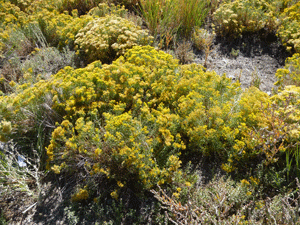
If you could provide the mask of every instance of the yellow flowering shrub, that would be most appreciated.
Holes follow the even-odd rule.
[[[300,6],[300,2],[298,2],[293,4],[289,7],[284,9],[283,13],[281,15],[281,24],[277,33],[281,39],[283,43],[287,48],[287,50],[291,51],[292,49],[298,53],[300,53]]]
[[[77,9],[72,11],[71,13],[73,16],[72,22],[69,23],[64,26],[59,26],[57,32],[60,42],[59,41],[59,46],[60,50],[63,47],[67,46],[71,49],[75,48],[74,44],[75,38],[79,31],[95,18],[100,17],[104,17],[107,15],[115,15],[126,19],[128,11],[122,6],[112,4],[108,5],[107,3],[100,3],[99,5],[91,9],[87,14],[88,15],[83,15],[79,17]]]
[[[5,42],[9,40],[10,35],[14,30],[19,28],[24,24],[26,20],[27,14],[21,11],[20,8],[15,5],[8,2],[1,1],[0,4],[0,55],[2,55],[4,51],[8,50],[4,48],[6,47],[6,46]]]
[[[110,62],[120,55],[124,54],[126,50],[131,48],[136,45],[145,45],[150,44],[153,38],[149,36],[147,31],[142,29],[138,27],[132,22],[117,16],[113,15],[107,15],[107,16],[95,19],[89,23],[83,28],[79,32],[76,36],[75,44],[78,44],[80,49],[85,52],[86,57],[87,55],[88,62],[92,62],[96,60],[100,60],[104,62]]]
[[[252,137],[252,142],[254,146],[258,146],[260,151],[265,157],[263,162],[267,166],[275,162],[281,163],[285,163],[286,158],[282,156],[284,152],[292,153],[292,157],[297,157],[295,153],[296,149],[299,144],[300,130],[299,123],[300,116],[299,103],[299,98],[300,88],[292,85],[286,87],[277,94],[269,98],[269,103],[266,108],[262,112],[262,116],[264,121],[264,125],[261,125],[260,128],[255,130],[250,133],[250,137]]]
[[[125,56],[138,63],[130,53],[141,51],[142,57],[149,61],[149,67],[143,66],[138,66],[128,62],[122,57],[111,65],[102,65],[97,61],[85,68],[76,70],[70,67],[64,69],[47,81],[39,81],[32,88],[25,85],[17,87],[16,95],[1,97],[1,117],[13,122],[14,132],[24,136],[24,127],[27,133],[34,129],[34,118],[28,117],[28,112],[34,112],[33,117],[38,112],[45,116],[45,109],[43,105],[47,102],[48,106],[64,119],[52,133],[52,138],[47,150],[49,168],[58,173],[63,169],[76,170],[82,155],[87,158],[85,166],[92,176],[104,175],[109,178],[125,183],[131,180],[139,182],[142,187],[149,188],[156,184],[172,183],[175,174],[180,173],[180,167],[181,163],[177,155],[180,149],[185,147],[181,141],[180,134],[176,135],[177,130],[178,116],[170,111],[167,107],[163,107],[162,102],[167,102],[171,92],[172,79],[179,76],[173,73],[178,62],[170,56],[162,52],[157,51],[150,47],[143,48],[137,47]],[[170,76],[163,76],[167,70]],[[169,66],[167,61],[175,63]],[[101,120],[106,121],[102,126]],[[144,117],[143,123],[139,120]],[[154,63],[156,59],[158,68]],[[32,126],[27,125],[32,122]],[[151,87],[156,82],[155,86]]]
[[[78,163],[83,160],[83,165],[92,177],[105,176],[109,179],[120,181],[124,184],[134,182],[138,186],[148,189],[152,187],[158,182],[162,183],[166,182],[171,183],[174,174],[179,172],[180,162],[179,158],[172,155],[167,158],[165,165],[159,168],[151,143],[151,139],[147,127],[142,125],[140,121],[134,118],[128,113],[124,113],[120,115],[113,115],[105,112],[106,126],[102,127],[91,121],[87,121],[82,117],[75,122],[75,127],[70,121],[65,120],[53,131],[50,145],[47,148],[47,154],[49,158],[49,163],[59,165],[59,167],[51,166],[52,171],[59,171],[63,168],[73,171],[79,170]],[[119,182],[119,187],[124,187]],[[85,162],[84,158],[89,160]]]
[[[224,170],[230,172],[236,169],[245,170],[250,160],[258,156],[266,157],[268,162],[278,157],[279,152],[274,147],[272,151],[267,151],[262,145],[271,136],[265,135],[266,139],[259,139],[259,131],[269,126],[273,130],[280,130],[282,126],[271,126],[274,119],[267,109],[275,100],[255,87],[242,91],[238,83],[232,83],[230,79],[205,70],[203,66],[194,64],[181,65],[170,55],[149,46],[135,46],[109,65],[96,61],[83,68],[75,69],[67,66],[48,80],[41,80],[32,86],[27,84],[17,85],[15,94],[0,97],[0,119],[11,123],[11,133],[6,135],[0,134],[5,138],[12,138],[11,134],[20,136],[34,132],[37,126],[36,116],[56,122],[55,129],[51,131],[51,139],[46,149],[48,157],[48,168],[57,173],[64,171],[74,172],[78,170],[87,171],[91,179],[106,178],[114,181],[118,190],[131,183],[136,183],[139,189],[148,189],[157,184],[172,184],[175,178],[182,176],[180,157],[189,158],[195,155],[213,155],[222,160]],[[287,148],[291,142],[295,143],[298,131],[296,126],[298,115],[297,113],[285,122],[291,124],[291,129],[286,131],[288,140],[283,147]]]
[[[279,8],[280,9],[282,10],[291,6],[299,2],[298,0],[278,0],[274,1]]]
[[[6,137],[10,135],[12,131],[11,122],[5,121],[1,121],[0,126],[0,140],[1,142],[5,142],[8,141]]]
[[[61,49],[64,47],[68,46],[70,49],[74,49],[75,47],[75,43],[74,45],[75,39],[75,37],[79,31],[81,29],[87,24],[94,19],[93,17],[89,15],[85,15],[78,17],[75,10],[74,12],[73,10],[73,15],[74,17],[69,23],[64,25],[65,26],[59,26],[57,30],[57,33],[59,40],[58,46],[60,50]]]
[[[46,38],[47,42],[54,46],[58,46],[61,51],[63,47],[67,46],[71,49],[74,49],[74,45],[75,37],[80,29],[82,29],[87,24],[95,18],[99,16],[97,13],[100,9],[99,10],[100,5],[105,5],[106,7],[103,13],[110,13],[118,15],[124,15],[127,11],[123,8],[112,5],[112,9],[110,9],[108,5],[103,3],[93,9],[86,15],[79,16],[80,14],[76,8],[69,13],[65,11],[61,12],[57,9],[50,10],[46,7],[40,8],[30,15],[28,19],[27,18],[27,23],[37,22],[43,33]]]
[[[23,11],[34,1],[31,0],[12,0],[9,2],[17,6]]]
[[[74,45],[75,37],[79,30],[83,28],[87,23],[94,19],[89,15],[84,15],[80,17],[78,15],[78,11],[76,10],[72,11],[72,15],[67,13],[68,12],[60,13],[56,10],[48,10],[44,8],[32,14],[29,18],[29,22],[30,20],[32,24],[37,22],[42,32],[45,37],[47,42],[52,46],[57,47],[61,50],[67,46],[71,49],[74,49]]]
[[[19,26],[23,24],[25,19],[26,19],[26,13],[22,12],[20,8],[13,4],[9,2],[0,1],[0,13],[1,11],[0,18],[0,27],[3,28],[10,25],[14,24],[18,24]]]
[[[46,9],[51,11],[55,9],[56,9],[55,4],[56,1],[48,0],[10,0],[9,2],[15,5],[21,9],[23,11],[29,14],[35,13],[36,12],[42,9]]]
[[[183,67],[183,77],[178,84],[176,88],[178,93],[183,93],[181,97],[178,100],[178,105],[177,109],[181,119],[181,128],[184,132],[183,136],[188,136],[188,141],[186,144],[189,151],[196,152],[201,152],[206,155],[215,154],[224,157],[235,139],[234,134],[228,134],[234,130],[234,109],[234,105],[240,92],[239,84],[231,84],[231,81],[225,76],[220,76],[213,72],[204,72],[203,68],[195,65],[187,65]],[[227,135],[232,137],[230,139],[226,139]]]
[[[122,6],[113,4],[108,5],[107,3],[101,3],[97,6],[91,9],[88,13],[88,15],[98,16],[99,17],[103,17],[107,15],[116,15],[124,18],[126,15],[128,11],[122,4]]]
[[[139,1],[140,0],[114,0],[113,2],[116,4],[123,5],[127,8],[132,9],[134,9],[137,5],[138,7]]]
[[[283,90],[284,87],[288,85],[294,85],[299,86],[300,84],[300,55],[299,53],[295,53],[292,57],[287,58],[285,64],[284,68],[282,68],[277,70],[275,75],[276,75],[277,80],[275,83],[279,90]]]
[[[246,32],[256,32],[264,28],[271,32],[275,31],[278,25],[276,21],[276,13],[272,5],[272,1],[266,0],[238,0],[234,1],[224,1],[220,6],[213,14],[213,21],[215,30],[217,34],[223,35],[238,36]]]
[[[60,40],[60,38],[58,32],[61,28],[65,27],[69,24],[73,22],[73,16],[72,16],[67,13],[60,13],[56,10],[54,10],[50,11],[46,9],[42,9],[37,12],[31,15],[30,18],[31,21],[37,21],[41,30],[45,37],[47,41],[47,43],[51,44],[53,46],[57,46]]]
[[[80,190],[76,193],[72,195],[71,200],[75,202],[82,201],[88,199],[89,195],[88,191],[85,189],[78,189]]]
[[[36,132],[37,125],[40,121],[40,116],[46,116],[45,118],[49,116],[50,121],[51,111],[43,115],[42,112],[46,113],[45,109],[49,109],[47,97],[46,98],[44,94],[45,88],[45,81],[40,81],[39,86],[34,86],[30,89],[31,83],[26,83],[22,85],[16,85],[15,92],[8,95],[0,96],[0,112],[1,110],[0,120],[8,121],[11,122],[12,132],[8,133],[5,138],[9,140],[13,139],[17,142],[25,136],[30,139],[36,137]]]
[[[253,142],[252,132],[256,130],[266,126],[267,121],[263,115],[264,110],[268,108],[268,104],[270,103],[269,96],[255,87],[251,87],[245,90],[239,97],[234,106],[235,110],[233,111],[231,108],[231,117],[235,124],[234,129],[228,129],[228,127],[225,127],[224,132],[225,138],[232,141],[232,147],[227,150],[227,162],[222,165],[223,170],[230,172],[238,168],[243,169],[247,168],[247,163],[251,162],[256,156],[263,154],[262,150],[256,150],[258,143]]]
[[[113,14],[124,15],[124,12],[126,12],[125,7],[127,8],[131,8],[137,4],[139,0],[116,0],[112,1],[94,0],[58,0],[53,3],[53,6],[61,13],[67,11],[71,14],[72,10],[77,10],[79,15],[81,16],[82,15],[89,14],[92,12],[101,16],[108,14],[108,12],[113,12]],[[103,15],[101,15],[97,14],[99,13]]]
[[[101,0],[58,0],[54,2],[56,6],[58,11],[62,13],[62,12],[67,11],[70,13],[75,9],[78,10],[79,15],[83,15],[85,14],[91,9],[95,7],[100,3],[103,1]]]

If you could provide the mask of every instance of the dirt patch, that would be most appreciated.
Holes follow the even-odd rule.
[[[17,191],[13,191],[9,194],[10,195],[6,194],[0,198],[0,209],[7,220],[11,221],[10,225],[11,224],[22,224],[23,212],[34,203],[34,200],[24,192]]]
[[[3,215],[10,224],[15,225],[21,225],[25,224],[40,225],[47,224],[52,225],[67,224],[66,220],[65,209],[66,205],[70,204],[69,201],[76,185],[76,179],[73,179],[73,177],[65,178],[65,180],[63,176],[56,176],[55,173],[47,176],[45,180],[42,183],[41,192],[36,194],[38,196],[31,196],[26,192],[16,191],[12,190],[9,194],[7,193],[0,195],[0,213],[2,209]],[[32,188],[37,191],[36,187]]]
[[[257,86],[263,91],[271,95],[276,79],[275,74],[278,68],[282,68],[287,57],[291,56],[285,49],[275,35],[267,35],[263,36],[260,34],[248,34],[236,39],[223,38],[217,37],[214,42],[212,49],[207,59],[207,70],[212,71],[216,71],[217,74],[221,75],[225,74],[234,81],[239,80],[242,88],[246,88],[252,85]],[[196,57],[193,63],[204,64],[205,60],[205,53],[196,51]]]

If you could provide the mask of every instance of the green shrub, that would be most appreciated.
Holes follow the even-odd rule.
[[[211,33],[207,30],[199,28],[200,27],[195,27],[191,37],[194,45],[197,49],[204,52],[205,54],[205,60],[203,65],[207,68],[207,60],[209,55],[212,50],[211,49],[212,44],[215,37],[215,32]]]
[[[36,154],[33,159],[25,157],[19,153],[12,142],[6,145],[0,153],[0,183],[1,191],[0,196],[3,200],[9,196],[13,195],[17,192],[23,192],[27,198],[30,196],[37,199],[40,189],[40,181],[41,175],[39,171],[39,156]],[[34,188],[30,187],[28,180],[30,180],[36,185]],[[21,157],[23,165],[19,165]],[[2,131],[4,127],[5,123],[2,123]],[[27,166],[24,169],[24,163]]]
[[[7,223],[7,222],[5,217],[2,213],[1,211],[0,220],[0,224],[2,225],[6,225]]]
[[[51,47],[47,48],[47,42],[37,23],[29,23],[20,28],[10,31],[7,39],[2,41],[4,45],[3,50],[6,54],[2,61],[1,77],[3,80],[1,84],[1,91],[5,93],[13,91],[15,89],[10,84],[11,80],[15,83],[23,84],[25,82],[35,83],[38,79],[47,79],[50,75],[58,72],[58,70],[68,65],[75,66],[75,53],[65,48],[60,53],[58,49]]]
[[[2,50],[4,55],[6,55],[2,57],[1,75],[0,76],[1,80],[1,84],[0,89],[3,93],[6,93],[14,91],[14,84],[19,82],[22,78],[22,74],[21,69],[22,59],[32,51],[34,42],[28,38],[24,31],[20,28],[15,28],[13,29],[6,29],[4,35],[7,37],[2,39]]]
[[[193,53],[192,44],[191,42],[185,40],[180,43],[179,42],[175,48],[174,53],[174,54],[177,59],[178,59],[181,64],[185,64],[193,62],[194,58],[195,58],[195,54]]]
[[[23,78],[21,83],[24,82],[35,83],[41,79],[49,79],[52,74],[56,74],[58,71],[66,66],[70,66],[75,67],[75,52],[65,49],[60,53],[58,49],[51,47],[47,48],[37,49],[36,48],[34,53],[33,51],[26,61],[22,62],[21,67],[23,74]]]
[[[79,45],[79,48],[83,50],[87,57],[88,58],[88,62],[92,62],[96,60],[100,60],[104,62],[110,62],[120,55],[124,54],[126,50],[131,48],[136,45],[146,45],[152,42],[152,37],[148,36],[148,32],[140,28],[135,26],[134,23],[120,17],[113,15],[108,15],[108,16],[100,18],[95,19],[82,28],[76,36],[75,43]]]

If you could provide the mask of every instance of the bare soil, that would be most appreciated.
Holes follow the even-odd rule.
[[[225,74],[234,81],[239,80],[242,88],[246,88],[252,85],[254,85],[259,83],[259,89],[269,94],[272,94],[272,90],[276,81],[275,73],[278,69],[283,67],[287,57],[291,56],[285,49],[275,35],[248,34],[243,37],[234,39],[217,37],[214,42],[207,60],[207,70],[212,71],[216,71],[217,74],[221,75]],[[204,64],[205,60],[205,53],[196,51],[196,56],[194,63]]]

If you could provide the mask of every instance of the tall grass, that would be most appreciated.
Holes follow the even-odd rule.
[[[180,38],[185,38],[189,36],[192,32],[195,26],[201,27],[209,11],[209,0],[172,0],[174,1],[166,0],[140,0],[140,7],[141,13],[145,20],[148,28],[154,37],[159,36],[161,42],[164,42],[166,48],[169,44],[169,43],[175,39],[176,35]]]
[[[209,0],[180,0],[176,1],[178,2],[176,6],[173,7],[179,7],[180,9],[180,13],[179,15],[182,22],[180,31],[182,35],[187,36],[189,36],[195,27],[201,27],[209,11]]]

